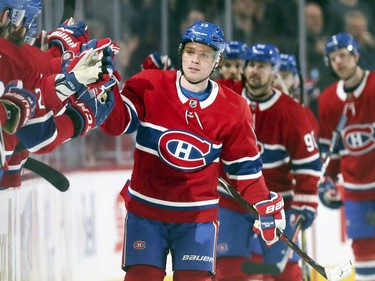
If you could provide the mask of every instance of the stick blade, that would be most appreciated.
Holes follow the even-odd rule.
[[[349,277],[352,273],[353,269],[353,266],[351,260],[347,260],[346,262],[334,268],[325,268],[326,276],[327,274],[327,279],[330,281],[339,281]]]

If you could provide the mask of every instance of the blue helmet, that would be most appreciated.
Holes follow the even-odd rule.
[[[23,4],[25,11],[26,9],[25,16],[26,18],[25,23],[25,27],[30,28],[32,23],[36,20],[38,15],[41,13],[42,9],[42,5],[41,0],[23,0]]]
[[[270,63],[274,68],[278,69],[278,68],[280,64],[280,55],[279,51],[277,47],[271,44],[256,44],[252,46],[248,48],[247,48],[245,56],[246,56],[246,61],[250,61],[263,62]]]
[[[354,55],[359,55],[360,47],[358,41],[353,38],[353,36],[348,33],[339,33],[332,36],[326,41],[324,51],[324,56],[326,64],[328,65],[329,63],[328,55],[333,52],[340,49],[344,48],[351,52]]]
[[[25,11],[23,7],[22,0],[0,0],[0,12],[1,12],[6,8],[10,8],[11,10],[10,18],[11,22],[12,25],[18,26],[20,25],[25,15]]]
[[[23,6],[22,4],[22,0],[0,0],[0,13],[5,8],[17,9],[22,10]]]
[[[209,22],[197,21],[186,29],[182,36],[182,44],[189,42],[195,42],[203,44],[210,46],[221,53],[224,51],[225,42],[224,41],[224,36],[223,32],[219,26]]]
[[[291,54],[280,54],[280,70],[291,72],[294,74],[296,74],[298,73],[296,60],[295,55]]]
[[[247,45],[245,43],[238,41],[229,41],[225,43],[225,59],[239,59],[244,60],[245,58],[245,54]]]

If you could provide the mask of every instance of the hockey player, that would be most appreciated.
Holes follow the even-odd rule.
[[[316,216],[317,200],[317,186],[320,175],[321,163],[316,143],[312,134],[312,128],[301,105],[293,99],[272,86],[279,66],[279,50],[271,44],[254,44],[246,53],[246,63],[244,71],[245,83],[242,95],[246,100],[251,110],[253,118],[253,125],[257,138],[263,164],[263,174],[267,185],[270,190],[280,193],[284,197],[287,225],[284,233],[290,237],[295,230],[297,220],[302,219],[302,229],[308,228],[313,222]],[[254,233],[249,230],[254,221],[254,217],[249,214],[235,201],[225,193],[221,193],[219,213],[220,229],[218,241],[218,268],[217,281],[237,280],[236,281],[248,280],[248,276],[241,270],[241,266],[244,261],[248,261],[250,253],[256,251],[260,244],[262,251],[263,262],[276,264],[282,260],[288,251],[287,245],[280,241],[269,247],[264,242],[253,240]],[[302,280],[302,273],[298,263],[298,257],[294,254],[289,260],[282,274],[271,276],[267,276],[268,280]],[[253,255],[252,259],[258,258]]]
[[[219,71],[221,78],[215,81],[234,90],[234,84],[239,81],[241,81],[244,64],[246,47],[245,43],[238,41],[227,41],[225,45],[224,57],[223,62],[219,69]]]
[[[15,79],[20,79],[27,90],[31,90],[38,100],[32,122],[28,122],[14,134],[8,134],[4,131],[5,148],[8,159],[8,170],[0,183],[1,187],[20,187],[20,170],[26,158],[23,154],[13,155],[17,144],[21,144],[30,151],[37,153],[47,153],[71,138],[81,136],[96,126],[100,125],[113,106],[112,94],[108,99],[108,103],[103,104],[98,103],[92,92],[86,91],[80,96],[79,100],[69,105],[57,116],[46,109],[42,92],[55,91],[56,79],[43,76],[28,57],[24,56],[21,48],[9,40],[19,31],[20,25],[11,24],[17,21],[13,18],[18,14],[13,11],[15,4],[22,6],[20,1],[1,0],[0,18],[5,20],[0,23],[0,28],[3,32],[0,41],[2,46],[0,50],[2,67],[0,73],[0,79],[7,83]],[[75,86],[82,84],[87,85],[98,80],[104,71],[99,67],[102,63],[93,51],[89,50],[73,61],[67,69],[65,82]],[[52,86],[42,90],[41,81],[49,81]],[[13,16],[9,18],[10,11]]]
[[[300,83],[304,82],[299,80],[298,73],[297,64],[296,60],[295,55],[291,54],[280,54],[280,63],[279,74],[275,82],[275,88],[278,84],[283,93],[289,94],[292,98],[296,99],[301,104],[303,100],[302,96],[304,93],[301,86],[300,88]],[[302,104],[309,119],[313,128],[314,137],[317,138],[318,134],[319,125],[317,120],[314,114],[310,108]]]
[[[219,26],[208,22],[197,21],[184,32],[179,50],[182,62],[180,71],[144,70],[127,80],[121,93],[116,98],[115,108],[101,127],[107,134],[116,135],[130,133],[137,128],[136,148],[134,154],[134,164],[131,180],[126,183],[121,193],[125,200],[127,215],[125,222],[125,237],[122,267],[126,272],[125,281],[160,281],[164,280],[167,254],[171,252],[174,272],[172,280],[187,281],[211,281],[216,268],[216,240],[219,226],[217,221],[218,199],[217,187],[219,172],[219,159],[224,162],[226,171],[243,197],[259,210],[261,223],[266,217],[265,209],[275,209],[267,215],[273,225],[267,230],[261,229],[264,224],[258,225],[269,245],[277,241],[276,227],[283,228],[284,221],[283,216],[282,198],[276,193],[270,193],[265,185],[261,170],[261,163],[255,137],[251,125],[251,113],[244,99],[227,88],[220,86],[208,78],[219,65],[224,51],[224,36]]]
[[[375,168],[374,164],[375,154],[375,137],[374,133],[375,115],[373,111],[375,103],[375,73],[362,69],[358,64],[360,57],[360,48],[358,43],[349,33],[339,33],[332,36],[326,41],[324,53],[327,64],[340,80],[327,87],[322,93],[319,99],[319,121],[320,129],[319,142],[323,156],[329,153],[331,158],[323,182],[319,188],[319,196],[323,204],[329,208],[337,209],[343,206],[345,211],[345,216],[347,235],[352,241],[352,249],[355,257],[356,281],[375,281]],[[343,184],[341,199],[334,183],[339,172],[342,174]],[[336,128],[341,118],[347,118],[344,127],[340,132]],[[331,143],[335,134],[339,134],[339,140],[337,144]]]

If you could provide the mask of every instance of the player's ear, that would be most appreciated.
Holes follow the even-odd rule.
[[[222,66],[224,59],[224,53],[220,53],[219,56],[219,57],[216,61],[214,67],[214,69],[220,68]]]
[[[10,19],[10,9],[5,9],[2,11],[0,11],[0,24],[1,22],[0,26],[4,27],[8,26]]]

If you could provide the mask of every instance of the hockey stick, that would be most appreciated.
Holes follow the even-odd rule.
[[[346,278],[351,275],[353,269],[351,261],[347,260],[346,262],[339,266],[332,268],[324,267],[319,264],[315,261],[303,251],[290,239],[279,229],[277,227],[276,232],[278,237],[282,241],[302,258],[308,264],[324,277],[330,281],[337,281],[342,280]],[[235,199],[245,208],[252,214],[258,217],[258,214],[255,208],[249,203],[234,189],[222,178],[220,176],[219,180],[228,193],[230,193],[234,199]]]
[[[306,262],[303,259],[302,264],[302,269],[303,277],[303,281],[310,281],[310,271],[308,266]],[[305,230],[302,230],[301,233],[301,247],[304,252],[308,251],[307,250],[306,241],[306,234]]]
[[[62,23],[67,19],[71,17],[74,17],[75,9],[76,5],[76,1],[74,0],[65,0],[64,3],[64,9],[61,22]]]
[[[324,175],[326,171],[330,161],[333,153],[338,143],[340,136],[341,132],[343,129],[347,120],[347,116],[343,113],[340,118],[337,126],[334,132],[333,133],[329,147],[329,148],[322,164],[320,183],[324,177]]]
[[[29,157],[25,163],[24,167],[29,170],[33,172],[46,180],[50,183],[57,189],[62,192],[64,192],[68,190],[70,184],[68,179],[61,173],[50,166],[38,160]]]

